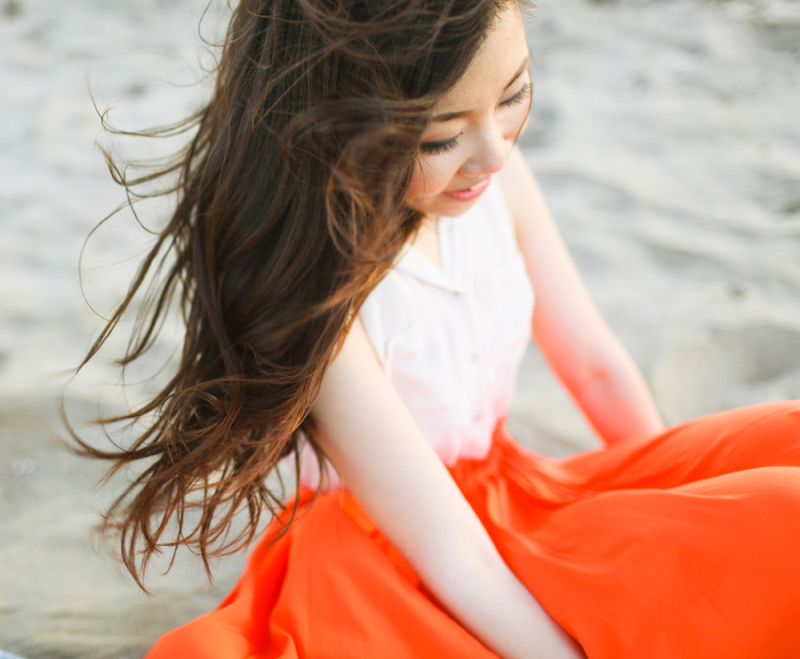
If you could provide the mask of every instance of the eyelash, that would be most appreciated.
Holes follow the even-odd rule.
[[[437,155],[447,153],[456,147],[458,142],[458,136],[445,141],[424,143],[420,145],[420,151],[425,154],[430,155]],[[519,104],[524,102],[532,90],[532,85],[529,83],[525,83],[518,92],[508,99],[500,103],[501,106],[508,107]]]
[[[452,139],[440,142],[431,142],[420,144],[420,151],[425,154],[432,155],[437,155],[449,152],[457,146],[458,136],[452,138]]]
[[[518,92],[508,99],[500,103],[503,106],[512,106],[523,102],[529,95],[532,89],[532,83],[527,83],[522,86]]]

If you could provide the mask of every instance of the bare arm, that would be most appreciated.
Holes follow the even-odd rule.
[[[535,339],[551,367],[573,397],[584,414],[604,442],[610,444],[629,437],[660,432],[664,426],[647,386],[634,363],[603,320],[592,302],[566,249],[534,179],[520,152],[514,149],[501,176],[504,191],[515,220],[519,243],[536,295],[533,329]]]
[[[338,357],[327,371],[313,413],[321,432],[319,441],[346,484],[388,539],[400,550],[422,580],[453,617],[491,649],[503,657],[577,658],[583,656],[502,561],[487,533],[386,377],[359,322],[355,324]]]

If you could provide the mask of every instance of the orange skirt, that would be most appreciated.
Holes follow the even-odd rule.
[[[490,454],[484,460],[461,460],[450,472],[480,518],[509,566],[557,621],[584,647],[589,659],[711,659],[800,657],[800,404],[780,402],[705,417],[671,429],[655,438],[635,440],[561,460],[548,459],[522,448],[502,430],[497,431]],[[277,521],[253,549],[243,578],[217,609],[160,638],[147,659],[344,658],[496,657],[446,613],[428,593],[406,561],[372,523],[352,496],[343,490],[321,495],[310,505],[312,491],[301,492],[298,517],[285,536],[270,544]]]

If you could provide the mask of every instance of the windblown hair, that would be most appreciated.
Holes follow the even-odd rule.
[[[144,357],[175,300],[185,323],[185,339],[176,372],[152,400],[124,415],[97,420],[103,424],[127,423],[140,428],[129,446],[106,451],[89,445],[69,429],[84,455],[113,461],[109,474],[142,459],[144,467],[106,513],[104,530],[119,532],[123,562],[140,585],[152,553],[184,544],[201,556],[208,571],[209,558],[234,551],[252,540],[264,510],[274,514],[281,501],[265,482],[279,460],[295,451],[302,431],[322,461],[309,414],[324,374],[368,293],[388,270],[422,218],[403,203],[423,132],[436,100],[461,77],[503,5],[505,0],[242,0],[234,11],[218,66],[212,100],[197,113],[178,124],[140,133],[154,138],[188,133],[190,143],[163,167],[131,179],[106,155],[113,177],[134,196],[138,186],[172,180],[161,193],[175,195],[178,203],[128,290],[80,366],[93,358],[143,289],[147,291],[126,353],[118,362],[123,368]],[[247,523],[239,533],[230,533],[234,515],[245,510]]]

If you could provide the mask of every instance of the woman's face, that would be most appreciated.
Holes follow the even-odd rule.
[[[529,57],[520,9],[514,1],[500,13],[494,26],[462,77],[436,105],[431,121],[423,134],[420,152],[406,197],[409,206],[431,218],[460,215],[472,206],[488,185],[492,175],[502,168],[528,115],[531,91],[530,74],[528,70]]]

